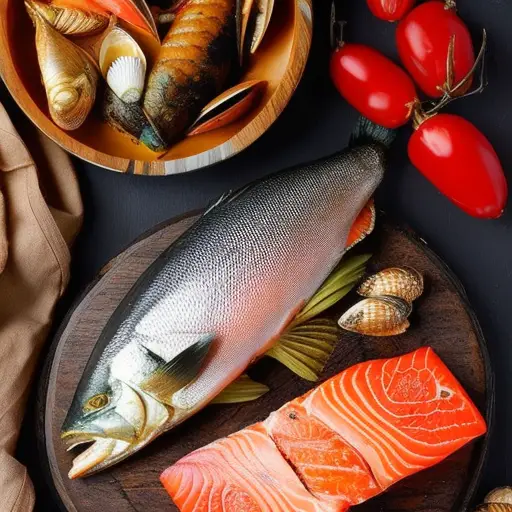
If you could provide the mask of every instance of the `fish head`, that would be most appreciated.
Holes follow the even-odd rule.
[[[73,465],[68,476],[73,479],[89,475],[112,465],[127,457],[145,445],[155,437],[158,426],[168,418],[168,412],[165,407],[148,397],[146,398],[152,403],[147,403],[141,393],[124,382],[114,379],[110,383],[90,391],[90,393],[81,393],[75,399],[61,430],[61,437],[68,446],[68,451],[80,445],[89,444],[90,446],[73,460]],[[161,409],[156,412],[149,410],[149,415],[153,420],[154,425],[148,424],[148,408],[156,409]]]

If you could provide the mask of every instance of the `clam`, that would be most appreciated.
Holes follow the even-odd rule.
[[[260,46],[268,27],[274,8],[274,0],[237,0],[237,41],[240,64],[242,64],[246,47],[246,42],[249,30],[251,28],[250,53],[254,54]]]
[[[50,4],[40,2],[36,0],[25,0],[25,4],[45,18],[48,23],[57,31],[65,35],[88,35],[105,29],[108,25],[108,18],[99,14],[87,12],[78,9],[70,8],[62,8],[56,7]]]
[[[479,506],[475,511],[476,512],[512,512],[512,504],[504,503],[487,503]]]
[[[99,63],[101,71],[109,86],[118,96],[122,100],[127,103],[134,103],[140,101],[144,87],[147,63],[144,53],[134,38],[119,26],[114,26],[102,41],[99,56]]]
[[[415,269],[408,267],[398,268],[400,267],[391,267],[383,270],[367,278],[359,287],[357,291],[361,295],[367,297],[376,297],[385,295],[397,297],[401,298],[411,303],[419,297],[423,292],[424,287],[423,276]]]
[[[338,322],[339,326],[344,329],[353,332],[365,335],[376,336],[388,336],[400,334],[406,331],[410,324],[407,319],[412,310],[412,306],[406,301],[397,297],[381,296],[383,297],[372,297],[364,299],[353,306],[342,315]]]
[[[493,490],[487,494],[484,500],[484,503],[494,503],[507,504],[512,505],[512,487],[508,486],[504,487],[500,487]]]
[[[198,117],[189,130],[188,134],[189,136],[201,134],[227,125],[240,119],[244,116],[252,109],[263,93],[268,83],[262,80],[250,80],[236,85],[221,94],[205,106]]]
[[[138,144],[140,140],[153,151],[158,152],[164,151],[166,146],[139,103],[124,103],[111,89],[107,87],[105,92],[105,96],[103,106],[103,115],[106,122],[115,129],[131,137]]]
[[[74,130],[81,126],[89,114],[95,101],[99,75],[94,63],[85,52],[54,29],[39,12],[27,3],[27,9],[33,20],[36,28],[36,48],[43,81],[47,96],[50,115],[56,124],[64,130]]]

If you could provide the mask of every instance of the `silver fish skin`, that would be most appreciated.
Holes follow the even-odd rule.
[[[384,172],[384,148],[377,144],[365,144],[320,161],[281,172],[250,185],[213,207],[161,255],[142,276],[108,322],[91,355],[62,428],[62,436],[71,447],[95,441],[90,448],[75,459],[70,478],[86,476],[112,465],[125,458],[198,411],[241,375],[247,367],[270,348],[300,307],[314,294],[343,256],[351,226],[380,183]],[[169,372],[169,361],[181,358],[175,363],[176,379],[170,388],[161,373]]]

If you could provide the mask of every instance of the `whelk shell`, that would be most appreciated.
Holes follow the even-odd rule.
[[[338,322],[339,326],[346,330],[364,335],[377,336],[388,336],[400,334],[406,331],[410,324],[407,318],[412,310],[412,306],[403,299],[395,297],[384,296],[382,297],[373,297],[364,299],[353,306],[342,315]]]
[[[136,27],[137,27],[151,34],[159,41],[158,34],[154,19],[151,13],[150,9],[145,0],[52,0],[51,2],[54,6],[77,8],[88,12],[92,12],[106,16],[108,16],[112,14]]]
[[[189,136],[201,134],[227,125],[236,121],[246,115],[254,106],[261,96],[267,86],[267,82],[262,80],[250,80],[236,85],[221,94],[205,106],[201,112],[198,118],[191,127],[188,133]]]
[[[30,7],[44,17],[53,28],[64,35],[88,35],[104,29],[108,26],[108,18],[98,14],[83,11],[78,9],[66,8],[61,8],[34,0],[26,0],[26,4],[30,5]]]
[[[93,62],[85,52],[54,29],[50,25],[42,15],[27,3],[27,9],[33,20],[36,27],[36,48],[43,81],[47,96],[50,114],[55,123],[64,130],[74,130],[81,126],[89,114],[95,102],[99,74]]]
[[[411,267],[391,267],[383,270],[367,278],[359,287],[357,291],[360,295],[367,297],[392,296],[401,298],[411,303],[419,297],[423,293],[424,287],[423,275]]]

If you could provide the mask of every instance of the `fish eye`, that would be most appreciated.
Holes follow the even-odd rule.
[[[107,406],[110,400],[107,394],[103,393],[102,394],[98,394],[90,398],[86,403],[83,408],[84,412],[90,412],[94,411],[99,410]]]

